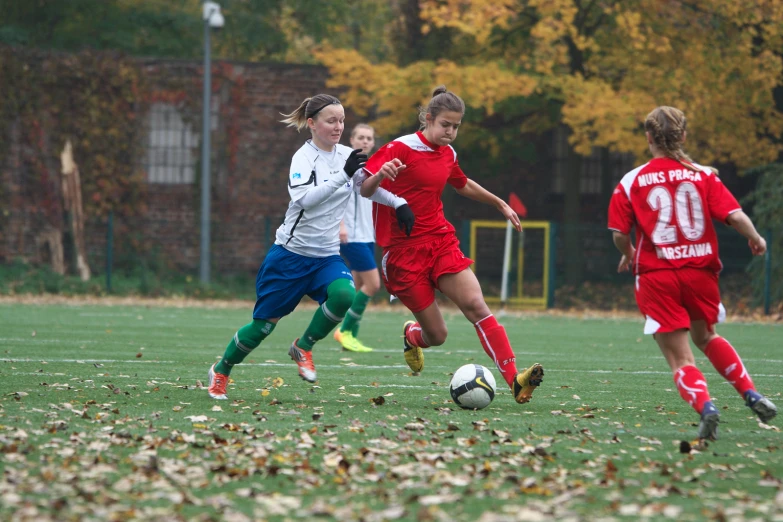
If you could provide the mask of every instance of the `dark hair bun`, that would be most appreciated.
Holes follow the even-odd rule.
[[[447,92],[447,89],[445,85],[440,85],[434,89],[433,94],[432,92],[432,97],[434,97],[440,94],[443,94]]]

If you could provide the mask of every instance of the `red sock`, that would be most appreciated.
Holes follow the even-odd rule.
[[[424,341],[422,329],[418,321],[407,329],[406,334],[406,338],[409,343],[417,347],[424,348],[430,347],[430,345]]]
[[[691,365],[687,365],[674,372],[674,381],[682,398],[687,402],[701,415],[704,403],[710,400],[709,394],[706,381],[703,375],[699,369]]]
[[[517,372],[514,353],[509,341],[504,327],[498,323],[494,315],[490,315],[479,321],[474,325],[481,343],[488,356],[492,358],[501,374],[511,388]]]
[[[739,393],[743,397],[746,392],[750,390],[755,390],[754,383],[745,368],[743,362],[735,350],[727,340],[721,337],[717,337],[711,341],[707,345],[704,352],[714,367]]]

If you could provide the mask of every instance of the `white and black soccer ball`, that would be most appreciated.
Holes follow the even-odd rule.
[[[461,367],[454,373],[450,385],[450,393],[453,400],[457,405],[464,409],[481,409],[486,407],[491,403],[494,398],[496,387],[496,382],[494,376],[486,367],[476,364],[468,364]]]

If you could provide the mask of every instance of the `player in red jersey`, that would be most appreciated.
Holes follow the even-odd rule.
[[[447,183],[463,196],[495,207],[520,231],[519,217],[505,202],[465,176],[459,165],[456,152],[450,145],[456,138],[465,109],[464,101],[441,86],[436,88],[427,107],[420,110],[421,131],[401,137],[385,145],[370,159],[364,170],[373,176],[385,162],[396,161],[401,165],[398,176],[381,181],[380,186],[405,200],[415,216],[415,223],[411,229],[398,224],[398,215],[375,203],[373,213],[377,243],[383,248],[382,273],[385,285],[390,294],[395,295],[414,314],[416,321],[407,321],[404,326],[404,357],[413,372],[422,371],[424,360],[422,348],[441,345],[447,340],[447,326],[435,299],[436,288],[452,300],[475,327],[484,350],[493,360],[512,391],[517,402],[526,404],[543,377],[543,367],[537,363],[521,372],[517,371],[514,354],[503,326],[499,324],[485,303],[480,285],[469,267],[472,263],[460,250],[454,227],[444,217],[441,195]],[[368,197],[372,191],[362,188],[362,195]]]
[[[766,250],[766,243],[731,193],[722,183],[714,169],[696,164],[681,150],[686,138],[686,118],[679,109],[663,106],[652,111],[645,120],[646,136],[653,159],[625,175],[613,193],[609,209],[609,229],[613,231],[614,242],[622,256],[617,272],[633,269],[637,304],[646,319],[644,333],[653,335],[674,374],[674,380],[680,394],[701,416],[698,435],[702,439],[716,439],[719,414],[709,395],[705,378],[696,366],[688,340],[688,329],[694,343],[707,357],[718,372],[731,383],[762,422],[769,422],[778,413],[775,405],[756,391],[754,384],[738,354],[729,342],[715,332],[714,325],[725,318],[725,310],[720,302],[718,274],[722,267],[718,254],[718,241],[712,219],[727,223],[748,239],[753,255],[762,255]],[[635,226],[637,246],[632,245],[629,234]]]

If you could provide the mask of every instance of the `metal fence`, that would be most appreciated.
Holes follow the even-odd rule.
[[[86,224],[88,259],[93,275],[89,289],[94,292],[153,295],[179,294],[193,296],[235,297],[253,300],[255,272],[274,241],[275,232],[284,216],[261,216],[248,226],[246,241],[241,244],[222,242],[221,237],[229,235],[228,225],[213,221],[212,267],[213,281],[207,288],[199,283],[198,270],[199,237],[194,214],[192,227],[184,230],[181,223],[189,217],[145,216],[131,220],[114,216],[107,219],[89,219]],[[567,226],[551,221],[551,227],[526,230],[523,244],[515,234],[509,271],[508,293],[519,306],[537,304],[542,297],[547,306],[561,308],[634,309],[631,275],[616,272],[619,256],[612,242],[611,233],[600,224],[577,225],[580,278],[576,283],[568,284],[565,239],[568,231]],[[724,302],[730,312],[783,312],[783,279],[772,275],[781,273],[783,256],[770,241],[771,250],[765,258],[752,258],[745,239],[731,229],[718,225],[720,256],[724,266],[721,276],[721,286]],[[464,253],[474,256],[476,272],[488,301],[495,303],[499,300],[502,275],[505,229],[486,227],[474,230],[471,246],[470,221],[456,223]],[[38,245],[38,250],[27,257],[34,267],[49,267],[50,256],[44,245]],[[72,274],[74,253],[67,236],[63,242],[65,262]],[[40,289],[57,292],[63,285],[52,284]],[[389,297],[382,289],[375,299],[380,301]],[[6,269],[4,279],[16,277]],[[548,256],[545,250],[548,237],[551,248]],[[154,243],[150,227],[154,227]]]

